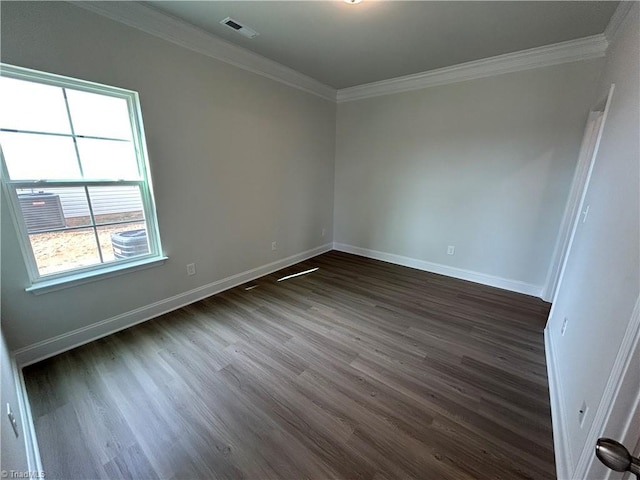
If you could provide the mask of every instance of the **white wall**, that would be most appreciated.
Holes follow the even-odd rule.
[[[28,470],[27,457],[24,440],[24,436],[22,430],[24,423],[20,413],[15,383],[10,356],[3,334],[0,340],[1,397],[2,412],[0,426],[0,445],[3,447],[0,455],[0,470],[9,471],[23,472]],[[20,436],[16,438],[7,417],[6,406],[9,403],[18,423]]]
[[[2,303],[3,325],[9,346],[14,349],[62,334],[262,265],[317,247],[332,239],[335,132],[335,105],[331,102],[196,53],[63,2],[1,2],[1,54],[3,62],[132,89],[140,94],[163,246],[170,260],[162,266],[38,296],[23,291],[29,281],[5,202],[2,211]],[[195,261],[198,275],[188,278],[184,265]],[[271,252],[271,241],[278,241],[278,251]],[[321,236],[322,227],[327,229],[326,238]]]
[[[640,25],[638,4],[636,2],[609,49],[603,75],[598,90],[598,98],[605,97],[611,84],[615,82],[615,91],[585,201],[590,206],[587,221],[579,224],[547,327],[547,333],[556,362],[558,408],[553,411],[554,424],[565,423],[564,435],[569,455],[567,459],[569,475],[585,479],[584,472],[575,470],[581,456],[592,460],[594,444],[588,437],[619,351],[633,319],[632,313],[640,292],[640,66]],[[640,390],[640,369],[637,363],[633,362],[609,424],[612,428],[595,424],[594,434],[620,435],[620,429],[612,427],[629,414],[628,406]],[[578,423],[578,411],[584,399],[589,407],[582,429]],[[603,472],[596,463],[588,478],[602,478]],[[565,316],[569,323],[563,337],[560,332]],[[636,440],[640,427],[640,419],[636,419]]]
[[[600,59],[519,72],[369,99],[339,104],[337,116],[335,206],[335,242],[479,273],[486,279],[509,280],[503,284],[521,286],[523,291],[539,292],[545,281],[589,109],[595,97],[595,90],[602,63]],[[455,256],[446,255],[447,245],[456,245]]]

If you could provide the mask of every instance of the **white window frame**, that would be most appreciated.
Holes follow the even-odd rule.
[[[145,140],[139,97],[137,92],[120,88],[0,63],[0,76],[115,97],[126,100],[132,129],[133,141],[140,178],[136,180],[98,180],[92,179],[46,180],[35,179],[25,180],[10,180],[1,147],[0,150],[0,165],[2,177],[2,186],[9,203],[11,215],[18,234],[19,241],[31,283],[24,289],[38,294],[60,289],[94,280],[164,263],[168,258],[163,255],[159,232],[149,164]],[[20,206],[17,190],[29,188],[84,187],[88,202],[90,202],[86,188],[96,186],[133,186],[139,186],[143,206],[149,249],[148,254],[103,263],[102,256],[99,264],[46,275],[40,275]],[[85,228],[96,228],[95,219],[89,203],[92,224]],[[47,132],[29,132],[12,129],[3,129],[3,131],[26,133],[49,133]],[[72,130],[71,134],[54,134],[73,138],[75,143],[76,134]]]

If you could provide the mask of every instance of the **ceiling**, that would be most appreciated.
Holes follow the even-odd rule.
[[[366,0],[356,5],[349,5],[339,0],[327,1],[150,1],[147,5],[184,20],[215,35],[307,75],[331,87],[339,89],[426,71],[498,55],[603,33],[618,3],[610,1],[473,1],[466,2],[442,1],[380,1]],[[245,38],[219,22],[228,16],[260,33],[253,39]]]

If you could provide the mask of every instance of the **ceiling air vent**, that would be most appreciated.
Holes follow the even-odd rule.
[[[244,36],[250,38],[255,38],[258,34],[257,32],[250,28],[229,17],[228,18],[223,19],[220,23],[232,29],[238,33]]]

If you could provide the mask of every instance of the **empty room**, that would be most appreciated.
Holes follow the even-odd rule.
[[[2,330],[0,452],[2,478],[93,479],[457,479],[630,479],[640,471],[640,3],[633,1],[408,1],[334,0],[330,1],[0,1],[1,326]]]

